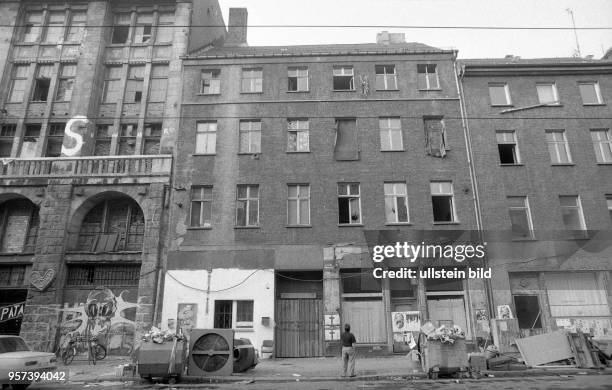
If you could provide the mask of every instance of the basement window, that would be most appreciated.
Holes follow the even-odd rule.
[[[333,91],[355,91],[354,82],[354,71],[352,66],[335,66],[333,69]]]
[[[519,327],[521,329],[538,329],[542,328],[541,313],[538,297],[535,295],[513,295]]]
[[[496,138],[497,140],[500,164],[505,165],[511,165],[520,164],[520,157],[518,149],[517,140],[515,131],[512,130],[508,131],[496,131]]]

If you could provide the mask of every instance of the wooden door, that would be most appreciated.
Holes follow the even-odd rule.
[[[276,318],[275,341],[276,357],[308,357],[323,356],[324,352],[323,347],[323,334],[322,301],[319,299],[277,299],[276,306]]]
[[[463,297],[447,297],[433,298],[429,297],[427,301],[429,319],[436,327],[442,325],[458,325],[466,333],[466,338],[470,338],[469,330],[467,326],[467,321]]]
[[[343,328],[346,323],[350,324],[352,332],[355,336],[357,343],[386,343],[386,335],[383,304],[382,300],[365,300],[363,301],[343,301],[342,306],[342,322],[341,327]]]

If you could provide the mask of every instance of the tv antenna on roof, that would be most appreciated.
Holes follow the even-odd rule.
[[[574,53],[574,57],[581,57],[581,52],[577,33],[574,16],[573,12],[571,8],[566,8],[566,12],[570,15],[572,22],[573,30],[575,38],[576,44],[576,48]]]

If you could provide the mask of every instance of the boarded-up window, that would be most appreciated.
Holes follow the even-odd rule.
[[[354,119],[336,119],[336,137],[334,151],[334,158],[338,161],[346,161],[359,160],[359,149],[357,141],[356,120]]]
[[[143,94],[144,76],[144,66],[132,66],[129,70],[128,78],[126,87],[125,100],[126,103],[138,103],[142,101]]]
[[[8,101],[12,103],[21,102],[23,101],[25,95],[25,91],[27,83],[27,78],[29,67],[29,65],[14,65],[12,79]]]
[[[137,153],[135,153],[137,126],[136,124],[122,124],[121,129],[119,141],[119,155],[133,155]]]
[[[0,127],[0,157],[10,157],[15,136],[16,132],[16,124],[5,124]]]
[[[34,252],[39,223],[38,210],[30,201],[23,199],[17,199],[3,203],[0,210],[0,224],[1,234],[0,252],[5,253],[30,253]]]
[[[29,158],[36,157],[38,144],[40,137],[41,128],[41,124],[28,124],[25,128],[25,133],[23,138],[23,142],[21,146],[20,157],[23,158]]]
[[[594,316],[610,316],[610,311],[606,297],[606,292],[604,288],[598,284],[596,274],[594,273],[586,273],[568,272],[566,273],[544,273],[545,281],[549,302],[550,309],[552,317],[560,317],[564,318],[571,317]]]
[[[96,131],[94,155],[99,156],[106,156],[110,155],[113,126],[108,124],[97,125]]]
[[[446,132],[445,124],[442,118],[424,118],[425,138],[425,146],[427,154],[436,157],[445,157],[447,149]]]
[[[108,66],[106,71],[104,86],[103,101],[109,103],[116,103],[122,96],[122,89],[121,80],[123,69],[121,66]]]
[[[160,143],[162,131],[162,123],[147,123],[144,127],[144,149],[143,154],[148,155],[152,155],[159,154],[160,148]]]
[[[168,66],[164,65],[158,65],[152,67],[151,75],[150,90],[148,100],[152,102],[161,102],[165,101],[167,88],[168,78]]]

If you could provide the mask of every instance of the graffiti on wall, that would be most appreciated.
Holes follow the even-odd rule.
[[[82,302],[78,302],[71,307],[68,303],[61,309],[62,313],[59,330],[60,334],[60,345],[64,346],[68,339],[76,336],[97,337],[99,343],[105,346],[108,354],[123,355],[130,354],[134,347],[136,309],[139,304],[130,302],[124,297],[131,293],[127,290],[122,290],[117,296],[111,289],[104,287],[99,287],[88,292],[86,299]]]

